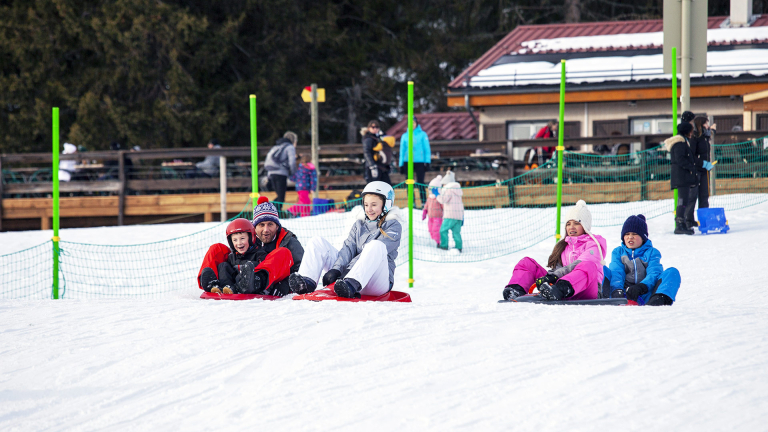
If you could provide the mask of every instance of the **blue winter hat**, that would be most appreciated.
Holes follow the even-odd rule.
[[[254,208],[253,215],[253,219],[252,224],[255,226],[262,222],[269,221],[273,222],[279,226],[281,225],[278,217],[278,213],[276,208],[274,204],[270,202],[266,197],[260,197],[258,200],[258,205]]]
[[[646,220],[644,215],[640,214],[636,216],[629,216],[623,225],[621,232],[621,240],[623,245],[625,234],[629,232],[635,233],[642,237],[644,244],[648,239],[648,230]]]

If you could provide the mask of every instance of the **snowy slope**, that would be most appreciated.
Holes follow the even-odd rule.
[[[624,430],[637,431],[764,430],[768,419],[768,339],[765,335],[768,300],[759,281],[765,249],[758,242],[768,233],[768,203],[728,213],[732,231],[725,235],[672,236],[671,216],[650,220],[650,236],[663,255],[662,264],[679,268],[684,279],[677,303],[671,308],[591,307],[496,304],[516,260],[529,255],[543,262],[552,250],[552,239],[503,258],[467,264],[416,263],[416,289],[407,289],[407,268],[398,267],[396,289],[411,292],[413,304],[372,304],[312,303],[285,299],[273,302],[218,302],[198,300],[199,290],[183,290],[175,297],[152,300],[98,299],[51,301],[3,301],[0,305],[0,430],[240,430],[244,429],[287,430]],[[155,226],[68,230],[69,241],[89,241],[119,233],[158,240]],[[0,254],[19,249],[18,243],[37,244],[36,233],[0,233]],[[619,244],[620,226],[593,230],[607,238],[611,249]],[[178,225],[176,233],[200,231],[201,225]]]

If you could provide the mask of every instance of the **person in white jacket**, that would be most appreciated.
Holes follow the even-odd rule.
[[[443,220],[440,230],[440,242],[437,247],[444,250],[449,250],[449,245],[448,232],[452,232],[456,248],[461,252],[463,248],[463,244],[461,236],[461,228],[463,224],[464,216],[464,208],[462,198],[462,192],[460,184],[455,181],[455,177],[453,171],[448,171],[441,181],[442,189],[440,193],[437,197],[437,201],[443,205]]]
[[[373,181],[366,186],[362,193],[364,212],[356,221],[342,247],[338,250],[322,237],[312,238],[308,243],[299,270],[289,276],[289,285],[292,292],[302,294],[314,291],[323,271],[326,272],[322,279],[323,286],[334,284],[334,292],[339,296],[349,298],[358,298],[362,295],[379,296],[390,291],[394,282],[395,260],[398,254],[402,230],[398,208],[393,206],[394,198],[394,191],[390,185],[381,181]]]
[[[73,159],[67,160],[61,160],[59,163],[59,180],[65,182],[71,181],[72,177],[76,170],[77,161]],[[74,144],[68,143],[64,143],[63,148],[63,154],[73,154],[77,152],[77,148]]]

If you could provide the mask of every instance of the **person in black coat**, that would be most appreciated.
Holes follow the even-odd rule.
[[[693,205],[698,199],[698,208],[708,208],[709,188],[709,181],[707,170],[704,165],[704,162],[711,162],[711,140],[717,126],[714,123],[710,128],[708,118],[699,116],[693,120],[694,129],[692,139],[690,140],[691,150],[697,163],[702,163],[702,168],[698,168],[696,190],[693,198]],[[685,220],[689,226],[698,226],[698,223],[692,219]]]
[[[685,223],[688,214],[692,220],[695,203],[691,199],[695,194],[694,189],[698,183],[697,173],[699,169],[706,166],[701,162],[697,162],[690,147],[690,143],[693,127],[690,123],[681,123],[678,127],[678,135],[665,140],[664,147],[671,155],[671,190],[678,189],[678,199],[675,217],[676,226],[674,233],[691,235],[695,232]],[[707,162],[709,169],[712,165]]]
[[[367,127],[360,132],[363,136],[362,140],[364,152],[365,166],[365,170],[364,177],[367,184],[373,181],[383,181],[391,185],[389,174],[390,169],[389,164],[380,163],[380,157],[376,148],[380,145],[383,147],[388,145],[381,140],[380,135],[380,125],[378,121],[373,120],[368,123]]]

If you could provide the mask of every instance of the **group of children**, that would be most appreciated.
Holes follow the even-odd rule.
[[[547,262],[548,270],[531,258],[527,257],[518,262],[513,271],[513,275],[503,291],[503,299],[510,300],[526,294],[535,286],[542,297],[548,300],[573,300],[607,298],[625,298],[638,304],[654,306],[671,305],[675,300],[681,281],[679,272],[674,268],[663,269],[660,252],[654,248],[648,236],[647,224],[644,215],[631,216],[623,223],[621,234],[622,244],[613,250],[610,265],[606,267],[604,259],[607,253],[606,242],[604,238],[591,232],[591,213],[582,199],[566,215],[565,237],[556,244]]]
[[[462,199],[463,195],[460,184],[456,182],[454,173],[449,170],[444,177],[440,175],[431,180],[428,186],[429,190],[428,197],[422,212],[422,220],[428,218],[428,230],[432,239],[436,242],[438,249],[449,250],[449,232],[452,233],[456,249],[461,253],[463,248],[463,243],[461,235],[461,230],[464,220],[464,208]]]
[[[585,202],[580,200],[566,214],[565,237],[557,242],[547,262],[546,268],[531,258],[522,258],[514,268],[512,276],[503,291],[504,299],[509,300],[528,294],[535,286],[543,298],[549,300],[576,300],[624,297],[641,305],[671,305],[674,301],[681,282],[679,271],[674,268],[663,269],[661,255],[648,237],[647,224],[643,215],[630,216],[623,225],[621,233],[622,244],[613,250],[610,265],[606,267],[607,243],[602,236],[592,233],[592,216]],[[339,251],[326,239],[318,237],[311,239],[304,250],[299,267],[285,276],[291,293],[303,294],[314,291],[320,282],[325,286],[332,286],[337,295],[350,298],[366,295],[378,296],[390,291],[394,282],[395,262],[402,232],[399,210],[394,204],[394,189],[385,182],[375,181],[368,184],[362,193],[364,211],[356,221]],[[462,246],[460,231],[463,220],[463,209],[461,189],[450,171],[443,177],[438,176],[429,183],[430,194],[423,212],[423,219],[429,217],[429,232],[439,248],[448,249],[448,232],[452,230],[456,248],[461,252]],[[219,279],[229,282],[224,293],[233,293],[232,286],[250,286],[255,264],[248,263],[255,237],[252,223],[244,219],[237,219],[227,227],[227,239],[232,252],[225,268],[219,267]]]

